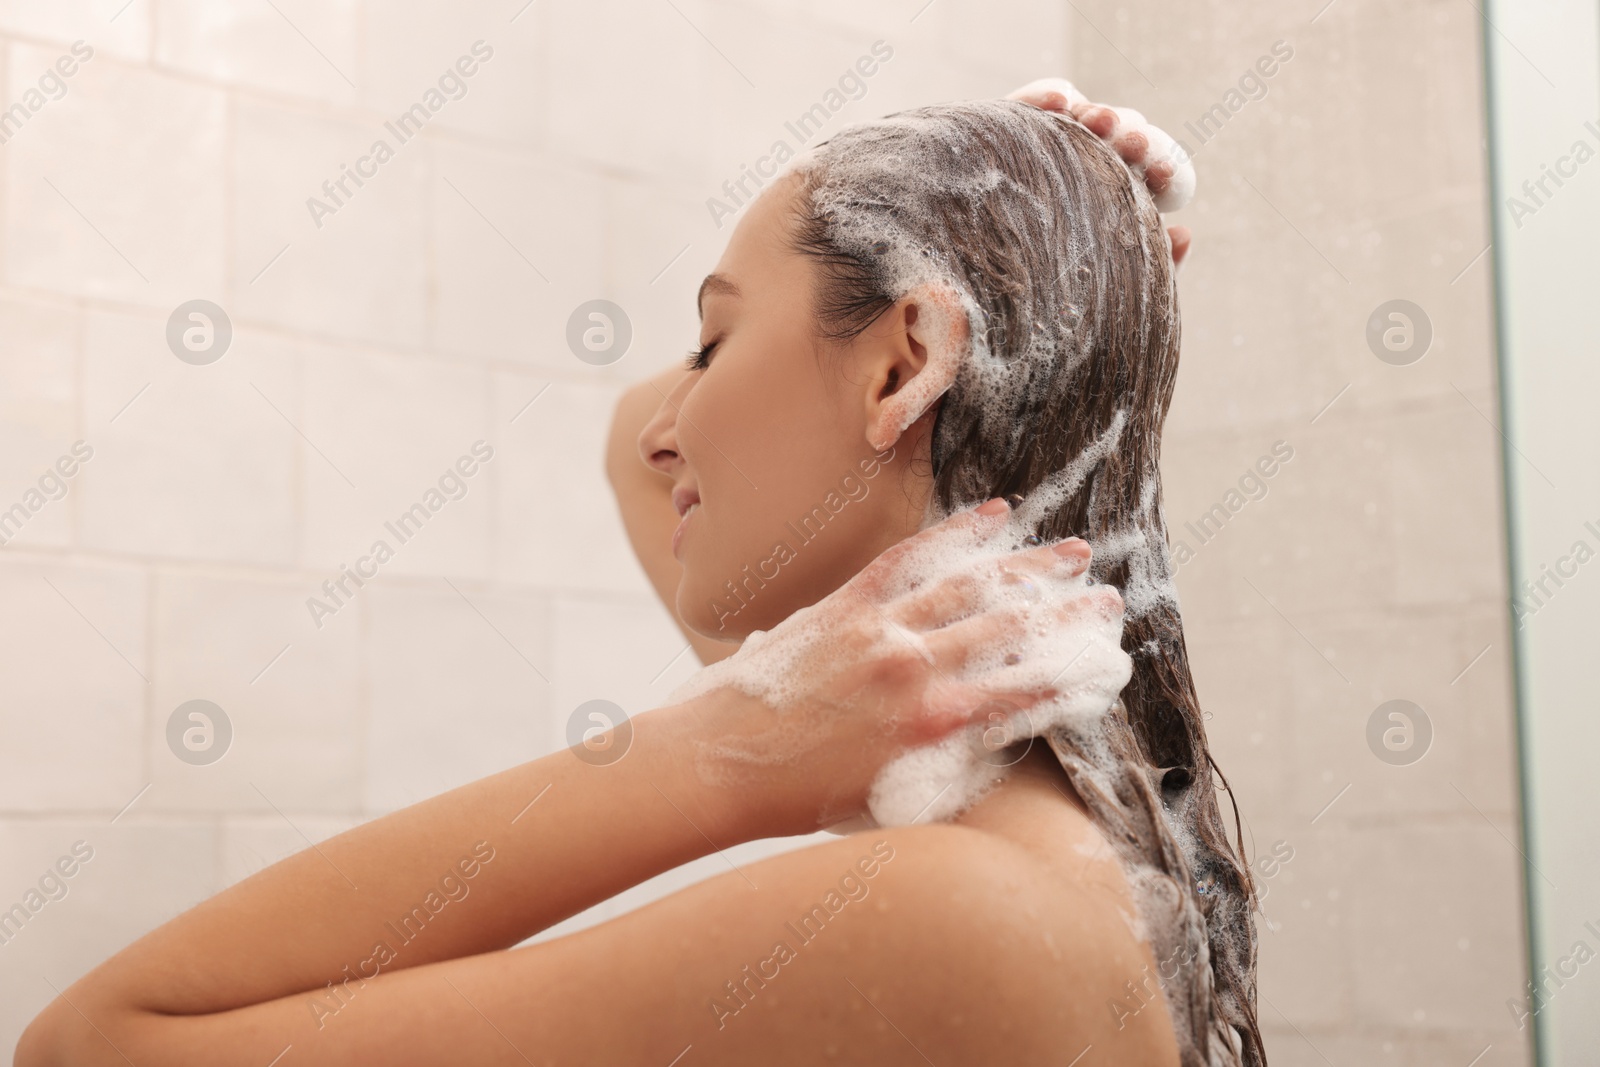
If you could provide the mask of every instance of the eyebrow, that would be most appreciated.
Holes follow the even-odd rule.
[[[713,273],[706,276],[699,289],[697,296],[697,312],[703,319],[703,301],[708,292],[713,293],[719,293],[738,298],[741,294],[738,288],[730,279],[723,275]]]

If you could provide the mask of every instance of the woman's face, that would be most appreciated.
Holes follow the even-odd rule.
[[[685,624],[709,636],[736,639],[771,626],[836,589],[887,547],[918,529],[930,482],[911,473],[909,452],[927,454],[926,427],[920,422],[882,454],[868,444],[868,435],[885,396],[916,369],[919,347],[906,326],[906,311],[899,304],[843,350],[819,348],[813,306],[814,263],[789,245],[798,181],[791,176],[764,190],[737,226],[714,272],[700,289],[702,367],[688,374],[640,436],[645,461],[673,479],[673,500],[683,520],[674,535],[674,554],[684,568],[676,606]]]

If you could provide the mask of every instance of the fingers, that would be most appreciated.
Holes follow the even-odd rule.
[[[1125,603],[1118,589],[1109,585],[1100,585],[1093,588],[1087,596],[1074,603],[1073,607],[1086,613],[1091,612],[1099,618],[1120,628],[1125,610]]]
[[[903,724],[915,732],[907,741],[912,744],[938,740],[963,727],[982,722],[998,707],[1015,713],[1025,713],[1051,694],[1034,690],[1020,689],[1012,691],[941,678],[927,688],[924,695],[922,715]]]
[[[975,575],[967,574],[946,579],[912,594],[894,607],[892,614],[903,625],[916,630],[934,630],[977,612],[982,601],[982,592],[979,580]]]
[[[1134,109],[1111,107],[1091,102],[1065,79],[1047,77],[1024,86],[1007,96],[1049,111],[1070,114],[1097,136],[1107,141],[1151,192],[1159,211],[1166,212],[1178,210],[1192,198],[1195,186],[1194,169],[1186,151],[1172,138]]]
[[[1041,93],[1024,101],[1044,110],[1061,113],[1068,113],[1070,102],[1066,95],[1058,91],[1050,90]]]
[[[1120,132],[1112,142],[1113,147],[1124,161],[1132,166],[1144,163],[1149,147],[1149,141],[1143,132],[1138,130]]]
[[[1192,234],[1188,227],[1178,225],[1167,228],[1171,249],[1172,258],[1175,265],[1181,265],[1189,251],[1192,239]]]
[[[1043,78],[1030,83],[1008,94],[1007,99],[1019,100],[1045,110],[1070,113],[1071,108],[1087,103],[1086,98],[1065,78]]]
[[[1088,103],[1074,111],[1074,116],[1095,135],[1109,142],[1115,151],[1145,183],[1161,212],[1173,211],[1183,207],[1193,195],[1195,184],[1193,165],[1177,142],[1135,110]]]
[[[1028,574],[1069,579],[1078,577],[1089,568],[1091,548],[1083,539],[1073,538],[1055,545],[1031,548],[996,559],[984,560],[971,570],[933,582],[911,593],[892,606],[891,613],[903,626],[924,631],[940,628],[979,612],[988,598],[989,583],[1008,583]]]
[[[954,676],[971,666],[985,666],[990,670],[1006,673],[1005,668],[1022,667],[1035,643],[1032,639],[1042,616],[1047,627],[1059,632],[1086,624],[1120,630],[1124,607],[1121,596],[1113,586],[1099,585],[1090,588],[1085,594],[1039,607],[1031,605],[1014,605],[965,618],[925,634],[922,639],[938,670]],[[1028,671],[1008,672],[1026,676]]]
[[[1155,195],[1159,195],[1169,187],[1173,176],[1173,168],[1171,163],[1166,161],[1159,161],[1147,166],[1145,178],[1147,187]]]
[[[1118,122],[1116,113],[1110,108],[1102,105],[1092,104],[1083,108],[1075,115],[1082,124],[1097,136],[1110,141],[1117,126]]]
[[[1145,180],[1159,211],[1168,212],[1180,209],[1192,198],[1196,186],[1194,166],[1185,149],[1162,129],[1148,122],[1142,114],[1131,109],[1116,108],[1118,123],[1117,139],[1132,139],[1137,133],[1146,143],[1138,163],[1130,162],[1135,174]],[[1164,175],[1159,188],[1149,182],[1149,167],[1164,164]]]
[[[1094,712],[1109,707],[1131,676],[1131,661],[1120,647],[1122,600],[1113,588],[1096,586],[1090,594],[1057,607],[1047,625],[1051,636],[1042,642],[1019,641],[1017,637],[1040,623],[1037,617],[986,615],[962,622],[924,638],[937,667],[923,693],[921,713],[901,725],[919,734],[921,742],[936,740],[955,730],[984,722],[997,707],[1008,709],[1002,724],[1009,735],[993,747],[987,730],[983,739],[985,750],[1038,731],[1030,709],[1049,701],[1053,714]]]

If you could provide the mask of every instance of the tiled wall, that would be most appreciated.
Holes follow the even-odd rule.
[[[627,550],[599,465],[611,405],[621,385],[673,360],[694,341],[693,290],[726,241],[705,202],[762,155],[881,38],[894,52],[823,128],[934,100],[996,95],[1044,73],[1069,73],[1095,95],[1140,107],[1178,135],[1281,38],[1295,53],[1198,153],[1197,249],[1184,274],[1186,361],[1167,439],[1168,497],[1175,539],[1281,439],[1295,454],[1181,571],[1189,636],[1220,762],[1238,789],[1258,853],[1283,840],[1295,855],[1270,878],[1260,983],[1274,1063],[1411,1063],[1523,1063],[1526,1051],[1502,1003],[1522,986],[1518,870],[1486,260],[1477,23],[1470,5],[1339,0],[1321,14],[1270,4],[1045,3],[564,0],[377,3],[352,0],[0,0],[5,102],[30,112],[0,147],[0,509],[18,500],[79,439],[94,453],[0,550],[0,907],[80,839],[96,857],[0,951],[0,1046],[60,987],[137,934],[308,841],[562,745],[571,709],[598,696],[637,710],[658,702],[693,666]],[[495,453],[357,595],[316,624],[306,604],[481,439]],[[1429,356],[1408,368],[1380,363],[1362,336],[1371,309],[1400,296],[1425,306],[1436,333]],[[622,305],[635,330],[629,354],[605,369],[580,363],[564,340],[571,310],[597,296]],[[1396,697],[1424,706],[1435,728],[1428,758],[1401,768],[1378,761],[1364,739],[1371,710]],[[167,748],[168,716],[194,698],[223,707],[235,733],[223,761],[192,767]],[[168,316],[195,298],[220,304],[234,327],[230,349],[208,366],[179,361],[166,342]],[[385,130],[480,41],[492,51],[406,144]],[[383,136],[395,151],[318,219],[306,205]],[[714,869],[715,859],[631,892],[611,910]],[[29,98],[80,39],[94,56]]]
[[[1265,891],[1260,1010],[1275,1064],[1525,1064],[1532,1053],[1505,1002],[1525,994],[1521,871],[1496,400],[1481,53],[1482,20],[1471,4],[1318,0],[1309,4],[1203,3],[1178,18],[1155,4],[1082,3],[1076,30],[1076,71],[1101,94],[1131,100],[1191,147],[1200,179],[1196,202],[1177,218],[1196,229],[1194,260],[1183,269],[1184,359],[1164,446],[1169,528],[1194,556],[1178,573],[1190,647],[1218,761],[1236,790]],[[1423,308],[1433,335],[1423,356],[1403,366],[1381,360],[1367,341],[1367,321],[1382,304],[1403,298]],[[1368,744],[1369,720],[1391,699],[1419,705],[1433,735],[1385,763]],[[1294,454],[1264,478],[1254,466],[1280,442]]]

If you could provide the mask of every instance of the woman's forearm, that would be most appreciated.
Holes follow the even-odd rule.
[[[693,770],[694,738],[722,728],[719,716],[730,696],[716,694],[688,704],[646,713],[631,720],[633,739],[624,757],[607,765],[587,762],[570,749],[554,753],[360,826],[270,867],[155,930],[83,978],[66,995],[80,1007],[185,1015],[219,1012],[429,962],[507,947],[636,883],[712,851],[776,831],[749,803],[730,804],[731,792],[702,784]]]

